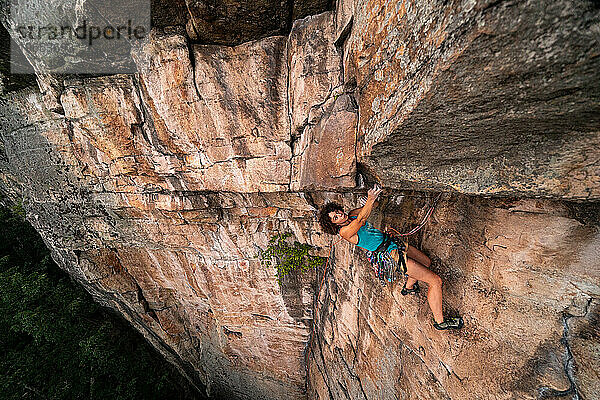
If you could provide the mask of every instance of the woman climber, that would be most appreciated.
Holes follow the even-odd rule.
[[[463,328],[463,321],[461,317],[444,318],[442,308],[442,281],[440,277],[429,269],[431,261],[426,255],[406,242],[390,236],[373,227],[367,220],[382,189],[376,185],[368,191],[368,196],[363,207],[355,209],[346,214],[341,206],[336,203],[328,203],[321,208],[319,216],[319,222],[324,232],[334,235],[338,234],[347,241],[364,249],[375,270],[376,274],[383,284],[394,281],[397,272],[402,272],[406,277],[406,281],[401,291],[402,295],[420,292],[418,280],[428,283],[429,288],[427,294],[428,303],[433,313],[433,326],[438,330]]]

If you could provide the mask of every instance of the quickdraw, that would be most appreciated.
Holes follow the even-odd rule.
[[[382,249],[378,249],[374,251],[367,251],[366,255],[370,262],[376,277],[379,279],[380,283],[384,286],[395,281],[402,275],[407,276],[406,259],[406,254],[407,246],[405,242],[387,236],[383,244]],[[398,248],[398,252],[399,258],[397,263],[387,249],[392,242],[396,244]]]

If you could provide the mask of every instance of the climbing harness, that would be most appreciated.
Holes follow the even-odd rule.
[[[406,252],[408,248],[408,243],[404,238],[418,232],[425,225],[441,196],[441,192],[427,211],[421,223],[407,233],[400,233],[391,227],[388,228],[383,241],[375,251],[367,251],[367,256],[378,279],[383,286],[398,279],[399,275],[403,275],[407,278],[406,256]],[[398,262],[395,261],[387,249],[391,243],[395,243],[398,248]],[[390,236],[390,232],[395,232],[394,236]]]
[[[366,255],[370,262],[376,277],[377,277],[382,285],[383,286],[396,280],[401,275],[407,276],[406,257],[406,253],[408,246],[406,242],[390,236],[389,234],[386,234],[382,243],[375,251],[367,251]],[[388,246],[392,243],[396,244],[399,257],[397,263],[388,250]]]
[[[367,257],[371,264],[375,274],[383,286],[398,279],[401,274],[407,277],[406,256],[406,252],[408,248],[408,244],[405,237],[412,235],[419,231],[425,225],[438,202],[441,196],[441,192],[428,209],[420,224],[406,233],[400,233],[390,226],[386,231],[384,240],[375,251],[367,251]],[[395,243],[398,248],[398,262],[395,261],[388,250],[390,243]],[[394,232],[394,237],[389,233]]]

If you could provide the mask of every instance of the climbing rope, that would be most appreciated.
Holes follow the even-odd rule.
[[[412,235],[421,229],[426,223],[438,202],[441,197],[441,193],[440,193],[429,208],[421,223],[416,227],[407,233],[400,233],[397,231],[392,227],[388,227],[387,230],[395,232],[397,236],[408,236]]]
[[[313,341],[314,337],[314,322],[318,311],[320,300],[319,302],[319,297],[324,281],[328,268],[329,261],[331,257],[331,253],[334,246],[340,242],[343,239],[341,238],[334,243],[330,246],[329,251],[324,270],[319,287],[317,294],[317,302],[315,310],[315,314],[313,317],[313,328],[311,332],[311,339],[308,348],[308,352],[306,361],[307,375],[307,383],[310,371],[310,355]],[[387,228],[388,231],[392,231],[396,233],[396,235],[403,237],[405,236],[409,236],[414,234],[424,227],[441,197],[442,193],[440,193],[429,208],[420,224],[408,232],[406,233],[400,233],[391,227]]]

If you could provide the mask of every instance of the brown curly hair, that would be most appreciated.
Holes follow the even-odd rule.
[[[319,213],[319,223],[323,231],[329,234],[334,235],[339,234],[340,226],[333,223],[330,218],[329,213],[333,211],[344,211],[342,206],[334,202],[330,202],[322,207]]]

